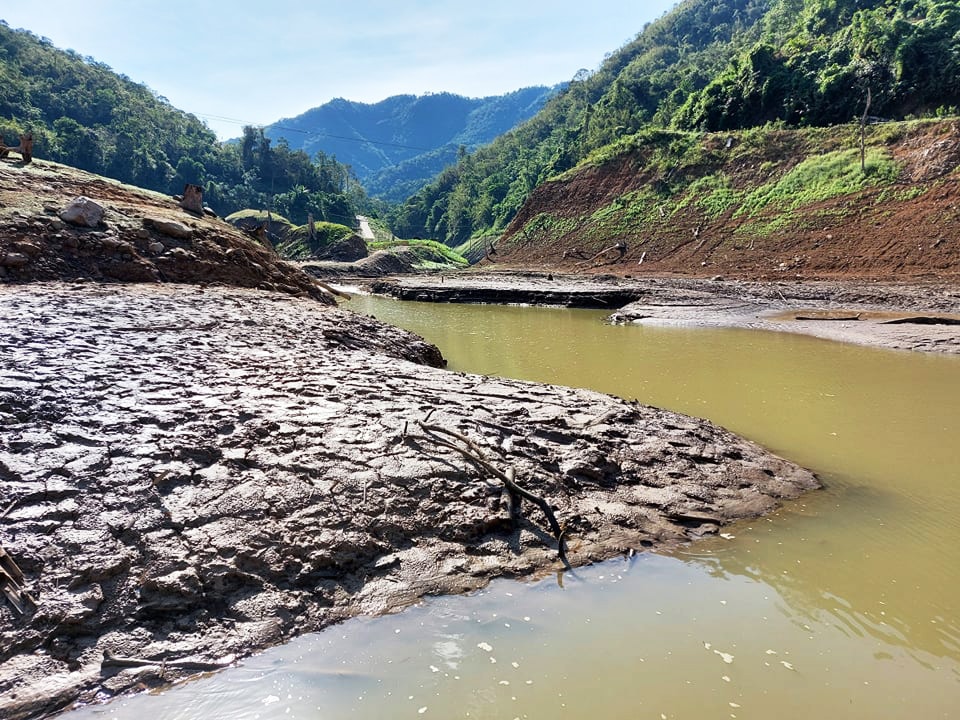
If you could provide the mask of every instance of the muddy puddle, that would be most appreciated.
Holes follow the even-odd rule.
[[[831,343],[797,335],[739,330],[604,326],[598,312],[517,308],[404,304],[362,297],[353,306],[420,333],[443,349],[451,368],[585,386],[712,419],[820,473],[827,487],[762,520],[735,524],[721,535],[671,553],[624,557],[529,584],[502,580],[471,596],[435,598],[396,616],[354,620],[246,660],[239,667],[155,696],[139,696],[67,717],[158,718],[542,718],[547,717],[664,718],[952,717],[960,701],[960,591],[960,446],[960,359]]]

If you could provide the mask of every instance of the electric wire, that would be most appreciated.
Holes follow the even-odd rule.
[[[374,140],[362,137],[349,137],[331,133],[312,131],[273,124],[266,125],[220,116],[199,113],[195,115],[202,119],[212,120],[245,126],[255,127],[262,130],[268,129],[296,133],[313,137],[323,137],[366,144],[386,146],[427,152],[435,149],[393,142]]]

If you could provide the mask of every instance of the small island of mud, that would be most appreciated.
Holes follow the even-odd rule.
[[[412,275],[359,282],[374,292],[405,300],[470,303],[510,303],[614,310],[610,322],[747,328],[805,334],[832,340],[887,348],[929,352],[960,353],[960,292],[953,283],[913,281],[867,280],[780,282],[673,277],[645,278],[604,274],[573,275],[526,271],[503,271],[431,275]]]

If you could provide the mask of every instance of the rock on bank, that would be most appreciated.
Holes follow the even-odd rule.
[[[362,613],[394,610],[424,595],[477,589],[495,576],[527,574],[559,567],[555,541],[539,511],[526,502],[515,525],[503,486],[455,451],[415,437],[420,419],[470,437],[498,469],[513,467],[519,484],[546,499],[567,531],[569,561],[576,565],[636,549],[692,540],[738,518],[756,516],[818,485],[813,475],[705,421],[585,391],[453,373],[427,366],[441,360],[432,345],[367,318],[284,295],[223,288],[33,284],[0,289],[0,545],[23,572],[23,587],[37,602],[17,612],[9,602],[0,606],[0,715],[9,719],[39,716],[71,704],[149,686]],[[103,661],[110,655],[145,661],[130,668]]]

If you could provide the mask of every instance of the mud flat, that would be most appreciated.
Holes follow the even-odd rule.
[[[462,273],[454,274],[409,275],[397,278],[388,278],[369,283],[371,292],[392,296],[400,300],[476,304],[518,304],[559,306],[573,308],[616,309],[643,297],[643,286],[629,281],[619,281],[614,278],[593,278],[586,276],[566,276],[536,273],[485,273],[481,274]]]
[[[356,615],[392,612],[427,594],[469,591],[498,576],[525,576],[562,569],[557,535],[541,508],[506,489],[502,474],[545,501],[560,526],[568,564],[578,565],[624,553],[691,541],[738,519],[759,515],[819,485],[815,476],[707,422],[585,391],[445,372],[437,349],[398,329],[309,300],[251,290],[171,285],[36,284],[0,287],[0,503],[0,590],[0,717],[39,717],[78,702],[95,702],[223,666],[251,652]]]
[[[768,282],[685,278],[644,278],[516,272],[481,272],[444,275],[417,275],[383,279],[365,283],[371,291],[400,299],[436,302],[505,303],[615,309],[611,322],[740,327],[805,334],[832,340],[890,348],[932,352],[960,353],[960,289],[955,284],[910,282],[834,281]]]

